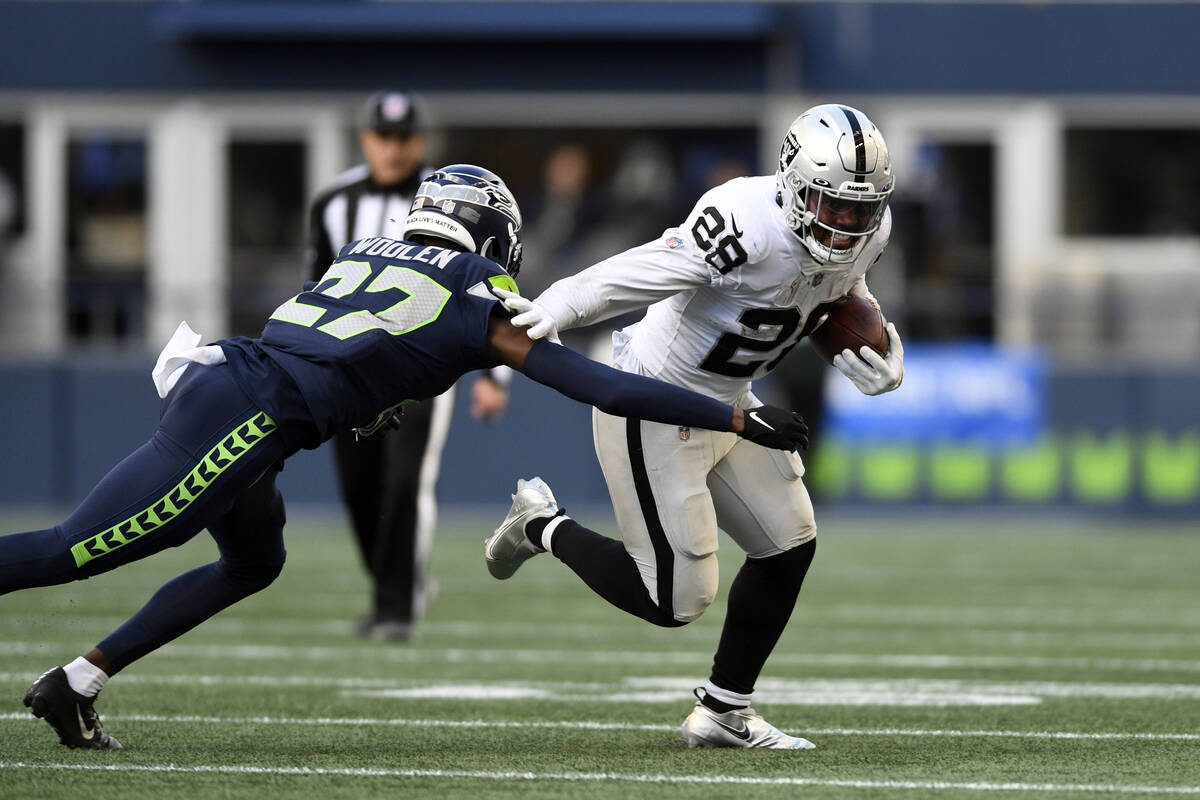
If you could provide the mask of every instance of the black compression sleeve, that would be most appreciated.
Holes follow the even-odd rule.
[[[620,371],[595,362],[563,346],[541,339],[534,343],[527,357],[522,371],[533,380],[548,386],[573,399],[592,405],[608,414],[669,424],[723,431],[731,430],[733,408],[712,398],[656,380]]]

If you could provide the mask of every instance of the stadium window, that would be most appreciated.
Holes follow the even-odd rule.
[[[258,336],[266,319],[282,300],[295,293],[305,276],[304,254],[306,238],[306,146],[299,140],[235,140],[228,144],[227,221],[230,274],[230,319],[234,335]]]
[[[24,234],[26,226],[25,193],[25,130],[22,124],[0,122],[0,275],[7,275],[14,245],[17,239]],[[20,281],[8,281],[7,292],[22,292],[23,288]],[[17,303],[28,303],[27,299],[18,296]]]
[[[144,338],[146,291],[147,235],[146,140],[115,135],[73,135],[67,144],[67,300],[69,337],[76,342],[119,344],[139,342]]]
[[[891,204],[895,222],[890,247],[879,270],[872,270],[872,282],[878,282],[877,296],[891,282],[893,274],[904,274],[903,319],[897,321],[910,338],[930,340],[993,339],[995,303],[994,199],[995,192],[994,147],[990,144],[925,142],[917,151],[917,169],[901,178]]]
[[[1200,235],[1200,208],[1191,199],[1194,188],[1200,180],[1200,129],[1090,129],[1074,128],[1066,131],[1064,211],[1064,233],[1069,236],[1143,236]]]
[[[525,218],[525,249],[520,281],[523,293],[534,296],[555,280],[657,236],[667,227],[681,223],[703,191],[736,176],[759,174],[758,131],[753,128],[469,128],[448,129],[438,139],[436,150],[453,154],[456,160],[495,166],[515,193]],[[631,321],[624,318],[603,323],[609,327]]]
[[[25,127],[16,123],[0,122],[0,253],[8,243],[25,232],[26,224],[25,195]],[[0,264],[4,258],[0,255]]]

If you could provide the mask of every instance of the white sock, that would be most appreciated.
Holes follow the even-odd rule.
[[[741,694],[730,691],[717,686],[710,680],[706,682],[704,689],[705,694],[722,703],[739,708],[744,708],[749,706],[751,702],[752,694]]]
[[[564,521],[570,518],[566,515],[555,516],[544,528],[541,537],[543,548],[553,555],[552,545],[553,535],[557,527]]]
[[[70,687],[77,693],[86,697],[95,697],[109,679],[108,675],[98,667],[82,657],[78,657],[64,668]]]

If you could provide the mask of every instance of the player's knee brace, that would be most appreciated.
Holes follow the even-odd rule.
[[[680,624],[697,620],[707,610],[714,600],[719,588],[719,569],[717,557],[715,551],[698,558],[680,558],[677,552],[669,577],[671,581],[672,614]],[[661,570],[658,575],[660,583],[664,578],[664,574]]]
[[[699,587],[700,593],[684,599],[677,598],[676,605],[673,611],[673,615],[678,625],[687,624],[701,617],[715,599],[716,591],[715,585],[710,589],[706,586]]]

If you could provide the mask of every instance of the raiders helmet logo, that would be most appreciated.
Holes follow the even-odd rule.
[[[779,159],[780,165],[780,170],[786,170],[794,159],[800,148],[798,141],[794,133],[789,131],[784,140],[782,145]]]

